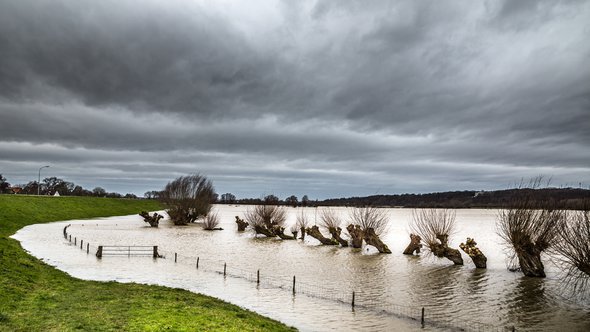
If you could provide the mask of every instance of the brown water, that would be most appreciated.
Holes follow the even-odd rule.
[[[479,247],[488,257],[488,269],[478,270],[465,254],[465,266],[453,266],[450,261],[430,256],[407,256],[400,254],[409,242],[408,231],[411,209],[388,209],[391,224],[383,239],[394,253],[390,255],[377,254],[373,247],[358,249],[318,246],[316,239],[307,237],[305,242],[257,238],[251,232],[237,233],[234,216],[243,216],[247,206],[216,206],[224,231],[207,232],[196,225],[184,227],[172,226],[165,219],[157,229],[148,227],[139,216],[130,216],[27,226],[14,236],[32,254],[78,278],[156,284],[182,288],[217,297],[279,320],[305,331],[343,330],[392,331],[420,330],[420,310],[425,307],[426,330],[463,328],[501,331],[515,325],[517,330],[544,331],[590,331],[590,303],[571,299],[558,278],[559,270],[546,259],[547,279],[526,278],[520,274],[507,271],[502,244],[495,232],[496,210],[457,210],[457,231],[450,243],[455,248],[468,236],[475,237]],[[91,253],[96,252],[96,245],[157,245],[166,258],[154,260],[148,257],[106,256],[100,260],[63,239],[62,231],[65,224],[73,224],[67,230],[77,241],[81,239],[91,244]],[[289,223],[293,224],[300,209],[289,208]],[[303,208],[312,221],[319,214],[315,208]],[[256,270],[260,270],[261,284],[256,286]],[[296,275],[296,293],[292,293],[292,277]],[[356,306],[353,311],[350,303],[354,290]],[[347,216],[346,208],[337,208],[338,213]],[[222,276],[225,262],[227,277]],[[195,269],[198,256],[200,269]],[[174,263],[174,252],[178,258]]]

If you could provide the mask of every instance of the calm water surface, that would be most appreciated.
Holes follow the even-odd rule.
[[[407,317],[420,318],[420,308],[426,307],[426,330],[446,329],[450,326],[469,327],[474,322],[496,326],[500,332],[503,326],[516,326],[517,330],[544,331],[590,331],[590,304],[566,299],[558,277],[560,271],[546,259],[547,279],[526,278],[520,274],[507,271],[503,247],[495,231],[497,210],[457,210],[457,231],[450,243],[455,249],[467,236],[475,237],[479,247],[488,258],[488,269],[476,270],[469,257],[463,254],[465,266],[453,266],[450,261],[426,255],[406,256],[401,254],[409,240],[410,209],[386,209],[390,217],[389,229],[382,238],[394,253],[390,255],[377,254],[372,246],[359,250],[318,245],[315,239],[306,236],[306,242],[256,238],[252,232],[237,233],[234,216],[244,216],[247,206],[214,206],[225,230],[209,232],[196,225],[180,227],[163,220],[158,228],[151,228],[138,216],[119,217],[26,226],[14,236],[32,254],[78,278],[156,284],[182,288],[217,297],[276,319],[305,331],[344,330],[385,331],[420,331],[420,323]],[[91,253],[96,252],[96,245],[157,245],[166,258],[154,260],[147,257],[105,257],[98,259],[63,239],[62,230],[66,224],[71,224],[67,232],[91,245]],[[302,209],[313,222],[320,212],[315,208],[289,208],[289,223],[294,224],[297,215]],[[352,311],[350,301],[354,290],[357,307]],[[292,277],[296,276],[296,295],[291,291]],[[256,270],[260,270],[261,285],[255,284]],[[345,219],[347,208],[336,208]],[[228,275],[225,279],[222,274],[224,262]],[[198,256],[200,269],[195,269]],[[179,255],[174,263],[174,253]]]

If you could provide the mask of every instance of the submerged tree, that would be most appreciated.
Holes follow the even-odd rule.
[[[242,232],[245,231],[246,227],[248,226],[248,222],[244,221],[244,220],[239,218],[239,216],[235,216],[235,221],[238,227],[238,231]]]
[[[296,228],[298,228],[301,235],[300,239],[305,241],[306,230],[310,225],[311,224],[307,216],[303,210],[303,208],[297,216],[296,223]]]
[[[223,228],[218,227],[220,222],[217,213],[208,213],[203,222],[203,229],[206,230],[223,230]]]
[[[325,208],[321,211],[320,218],[320,225],[328,231],[331,235],[333,240],[337,241],[342,247],[348,247],[348,241],[341,237],[342,229],[340,226],[341,222],[337,215],[336,215],[335,211],[329,208]]]
[[[295,239],[291,236],[284,234],[284,225],[287,218],[287,214],[284,207],[273,205],[258,205],[253,208],[248,209],[245,215],[245,219],[256,234],[262,234],[268,237],[273,237],[277,236],[283,239]]]
[[[167,211],[172,222],[176,225],[186,225],[194,222],[199,218],[207,216],[211,208],[211,204],[215,199],[215,192],[212,183],[204,176],[197,174],[182,176],[167,184],[159,198],[167,207]]]
[[[513,201],[511,206],[500,211],[498,218],[497,229],[498,234],[508,247],[510,254],[510,264],[509,269],[514,270],[521,270],[526,276],[533,277],[545,277],[544,266],[541,259],[541,254],[551,248],[557,242],[560,229],[560,225],[564,215],[563,211],[548,208],[549,202],[535,202],[529,195],[525,194]]]
[[[477,268],[487,268],[487,258],[477,246],[477,244],[473,238],[468,237],[465,243],[461,243],[459,247],[470,257]]]
[[[429,251],[437,257],[444,257],[450,260],[456,265],[463,265],[463,260],[460,253],[457,249],[450,248],[448,244],[449,238],[453,233],[455,225],[455,212],[447,209],[422,209],[412,211],[412,222],[410,227],[415,234],[419,235]]]
[[[359,248],[362,243],[362,239],[369,245],[374,246],[381,253],[391,253],[391,251],[385,243],[383,243],[380,237],[386,230],[388,225],[388,218],[385,210],[369,206],[362,208],[354,208],[349,211],[349,217],[352,223],[347,226],[347,230],[352,239],[353,248]]]
[[[153,213],[155,214],[151,215],[146,211],[142,211],[138,214],[145,219],[143,220],[148,223],[151,227],[158,227],[159,225],[159,220],[165,217],[162,216],[157,213]]]
[[[405,255],[413,255],[414,252],[419,253],[422,247],[421,241],[421,237],[418,235],[412,233],[411,235],[410,233],[410,243],[406,248],[403,253]]]
[[[558,240],[552,250],[557,263],[564,268],[564,275],[566,283],[572,285],[575,292],[586,296],[590,296],[590,206],[587,205],[584,211],[570,212],[564,220],[559,232]]]

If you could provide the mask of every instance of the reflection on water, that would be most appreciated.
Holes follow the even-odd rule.
[[[590,331],[589,305],[571,304],[561,299],[558,280],[550,277],[558,271],[550,263],[546,263],[549,279],[526,278],[506,270],[501,246],[494,230],[496,210],[457,210],[458,232],[450,244],[455,247],[468,236],[475,237],[480,248],[488,257],[488,270],[476,269],[468,257],[464,255],[465,266],[454,266],[450,261],[430,256],[406,256],[401,254],[409,240],[407,229],[411,210],[389,209],[391,224],[383,239],[394,253],[390,255],[378,255],[373,248],[353,249],[319,245],[315,239],[306,236],[306,243],[254,237],[251,232],[237,233],[234,215],[243,216],[246,208],[241,206],[216,206],[224,231],[206,232],[196,225],[176,227],[164,220],[158,229],[147,227],[139,216],[133,216],[72,222],[69,233],[94,245],[158,245],[166,259],[153,260],[149,258],[105,257],[101,260],[74,248],[61,238],[63,223],[30,226],[18,232],[16,237],[22,241],[23,247],[35,255],[79,278],[162,284],[173,287],[180,287],[218,297],[280,320],[304,330],[335,330],[404,331],[420,329],[420,323],[400,316],[420,317],[420,308],[425,307],[428,328],[436,329],[443,326],[474,321],[499,326],[515,326],[520,330],[550,330]],[[294,223],[299,209],[289,209],[289,223]],[[291,295],[291,279],[297,277],[298,293]],[[223,271],[223,263],[227,263],[228,278],[210,271]],[[357,308],[353,312],[350,303],[353,291],[356,295]],[[255,281],[257,269],[261,275],[261,284],[257,287]],[[313,220],[315,209],[306,208],[307,212]],[[196,269],[196,258],[200,258],[200,269]],[[338,212],[345,216],[347,209],[341,208]],[[178,253],[178,262],[174,264],[174,253]]]

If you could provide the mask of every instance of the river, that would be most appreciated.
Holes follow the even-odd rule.
[[[449,243],[455,248],[468,237],[474,237],[479,247],[488,258],[488,269],[476,269],[468,256],[463,253],[464,266],[453,266],[450,261],[425,254],[418,256],[406,256],[401,253],[409,242],[409,225],[412,209],[387,209],[390,224],[382,238],[394,254],[378,254],[372,246],[358,250],[321,245],[309,235],[304,242],[255,237],[252,232],[237,233],[234,215],[243,217],[248,206],[215,205],[214,209],[221,219],[222,231],[205,231],[197,225],[173,226],[165,218],[158,228],[150,228],[138,215],[33,225],[20,229],[14,236],[29,253],[77,278],[166,285],[210,295],[255,311],[306,331],[342,330],[385,331],[451,330],[457,328],[503,331],[515,326],[517,331],[590,331],[590,304],[570,298],[568,289],[560,282],[560,270],[545,257],[547,279],[528,278],[506,269],[505,249],[495,229],[498,210],[468,209],[456,211],[457,228]],[[97,245],[136,245],[157,246],[166,259],[153,259],[149,257],[106,256],[101,259],[95,257]],[[313,222],[320,214],[318,208],[288,208],[288,224],[294,224],[297,214],[303,210]],[[72,244],[62,236],[63,227],[69,224]],[[420,329],[421,308],[425,308],[425,329]],[[345,219],[348,212],[346,208],[334,208]],[[355,308],[351,305],[353,291],[355,295]],[[90,254],[86,254],[86,243],[90,244]],[[79,249],[80,240],[84,241],[83,250]],[[255,283],[260,270],[260,284]],[[293,294],[293,275],[296,280]]]

